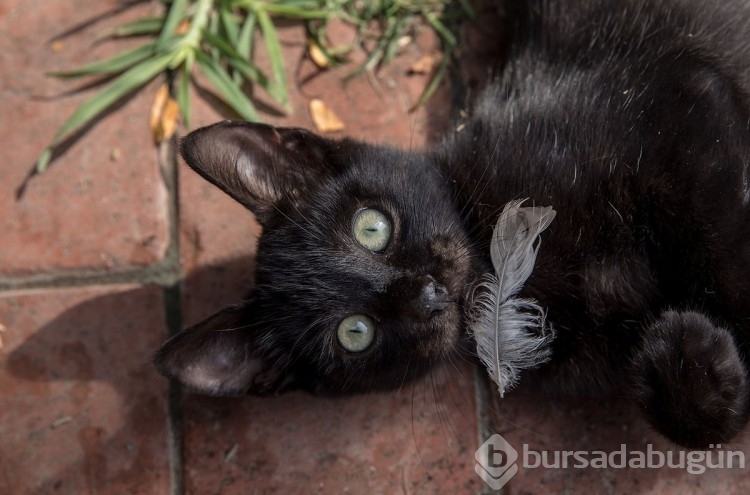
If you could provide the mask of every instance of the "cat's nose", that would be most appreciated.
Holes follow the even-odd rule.
[[[430,275],[424,275],[417,278],[419,290],[418,295],[414,302],[417,313],[426,320],[445,309],[449,301],[448,292],[446,288],[441,285]]]

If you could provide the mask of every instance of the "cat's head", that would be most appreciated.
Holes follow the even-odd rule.
[[[248,298],[169,339],[156,354],[156,365],[161,372],[197,391],[214,395],[267,394],[298,388],[330,395],[397,388],[466,345],[464,300],[477,272],[470,246],[451,198],[438,172],[425,155],[369,145],[351,140],[329,140],[302,129],[236,122],[224,122],[195,131],[181,141],[181,154],[192,168],[252,211],[264,228],[258,245],[256,285]]]

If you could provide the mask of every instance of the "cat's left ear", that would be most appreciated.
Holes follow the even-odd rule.
[[[291,198],[303,191],[312,189],[321,180],[321,176],[334,167],[329,156],[338,143],[321,137],[302,128],[284,128],[249,122],[226,121],[193,131],[180,141],[180,153],[190,167],[252,211],[262,224],[272,210],[274,205],[284,197]]]
[[[196,392],[215,396],[260,395],[269,395],[293,388],[293,376],[284,369],[262,355],[257,344],[257,336],[247,325],[248,305],[239,305],[229,307],[167,340],[155,354],[154,362],[160,374],[177,381]]]

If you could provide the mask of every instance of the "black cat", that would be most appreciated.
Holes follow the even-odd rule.
[[[532,0],[507,5],[507,58],[499,76],[478,99],[472,117],[432,151],[405,152],[349,140],[328,140],[304,130],[227,121],[191,133],[180,143],[181,154],[192,168],[251,210],[265,228],[258,247],[256,287],[248,299],[171,338],[155,356],[158,370],[198,391],[211,394],[269,394],[299,387],[322,395],[393,389],[457,353],[472,354],[477,351],[467,330],[475,284],[489,270],[489,240],[500,211],[510,199],[529,198],[527,204],[554,206],[558,216],[545,233],[534,271],[521,294],[539,300],[554,336],[551,361],[525,375],[553,393],[627,393],[639,403],[656,430],[679,444],[696,448],[728,441],[746,424],[749,409],[750,281],[750,186],[748,182],[750,151],[750,6],[743,1],[655,0]]]

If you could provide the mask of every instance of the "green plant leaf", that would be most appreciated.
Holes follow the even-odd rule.
[[[167,15],[160,33],[156,41],[156,46],[157,50],[162,50],[165,44],[168,40],[176,35],[176,29],[185,17],[185,12],[188,0],[173,0],[169,7]]]
[[[396,20],[393,28],[391,31],[391,36],[388,40],[386,45],[383,49],[383,54],[382,59],[379,64],[381,66],[389,64],[395,56],[399,47],[399,39],[404,31],[407,27],[410,21],[410,17],[401,17]]]
[[[140,46],[134,49],[123,52],[107,59],[90,63],[73,70],[49,72],[47,75],[60,78],[71,78],[89,75],[114,74],[121,72],[145,60],[154,54],[154,48],[155,44],[152,42]]]
[[[103,90],[90,99],[83,103],[61,127],[55,135],[50,146],[56,145],[75,131],[101,114],[122,97],[144,85],[166,68],[173,54],[164,54],[158,57],[150,59],[135,66],[120,75]]]
[[[37,161],[36,168],[36,173],[43,173],[47,168],[51,160],[52,156],[52,150],[49,146],[43,150]]]
[[[302,20],[316,18],[327,18],[331,17],[334,11],[339,9],[333,7],[331,3],[324,0],[238,0],[234,0],[233,3],[237,7],[251,11],[258,12],[262,10],[270,14],[289,19],[293,19]]]
[[[272,84],[268,77],[258,68],[241,59],[228,59],[229,64],[248,80],[259,86],[278,103],[285,106],[285,110],[289,110],[288,105],[284,105],[280,95],[278,93],[278,86]]]
[[[216,48],[228,58],[235,58],[242,59],[241,55],[239,55],[232,45],[226,40],[208,30],[204,30],[202,34],[206,42],[212,45]]]
[[[147,35],[152,35],[158,33],[164,24],[165,18],[163,17],[154,17],[150,18],[146,18],[122,25],[113,30],[111,36],[119,38]]]
[[[468,17],[472,19],[476,16],[474,8],[469,0],[459,0],[459,4],[460,4],[464,12]]]
[[[301,20],[306,20],[325,19],[330,16],[330,12],[324,10],[312,8],[318,6],[317,2],[311,2],[299,2],[299,6],[287,5],[280,3],[268,3],[263,6],[264,11],[270,14],[282,17],[291,18]],[[294,2],[285,2],[289,4]]]
[[[223,54],[230,66],[236,70],[243,76],[252,82],[259,85],[272,97],[281,103],[280,96],[276,93],[277,89],[262,71],[250,63],[247,59],[243,57],[230,45],[225,41],[210,33],[204,33],[205,41],[211,44]],[[240,82],[234,82],[240,87]]]
[[[221,23],[219,13],[215,11],[210,11],[208,18],[208,22],[207,27],[203,28],[202,33],[209,32],[217,37],[220,36],[219,31],[220,31]]]
[[[255,30],[257,19],[256,15],[252,12],[248,12],[239,33],[237,41],[235,45],[237,52],[241,55],[243,59],[247,60],[251,59],[253,44],[253,35]]]
[[[236,51],[229,41],[221,37],[219,33],[215,33],[210,30],[204,30],[202,33],[205,43],[210,45],[210,52],[214,60],[220,63],[222,56],[226,57],[231,64],[233,58],[241,59],[241,57]],[[243,81],[242,74],[235,70],[232,74],[232,80],[236,85],[241,87]]]
[[[225,4],[222,4],[219,9],[219,14],[223,31],[226,35],[227,39],[231,44],[236,45],[239,36],[238,19]]]
[[[451,46],[455,46],[457,42],[455,37],[450,31],[434,14],[425,11],[424,16],[433,29],[443,40],[447,45]]]
[[[254,104],[241,89],[246,80],[259,86],[284,107],[289,108],[284,59],[274,21],[278,18],[307,21],[309,37],[317,40],[325,55],[333,62],[356,47],[369,47],[369,41],[374,39],[375,47],[369,51],[367,60],[350,77],[390,62],[398,52],[398,40],[412,25],[415,18],[421,16],[444,43],[445,55],[435,73],[412,110],[424,104],[438,88],[447,71],[449,60],[457,41],[451,28],[455,19],[475,15],[470,0],[458,0],[455,8],[451,8],[449,0],[384,0],[369,2],[338,0],[161,0],[167,9],[166,16],[144,18],[123,25],[111,31],[113,37],[152,35],[156,40],[103,60],[95,61],[73,70],[52,72],[52,76],[66,78],[96,75],[110,75],[115,76],[104,89],[79,106],[59,130],[37,161],[37,172],[46,169],[52,159],[54,147],[104,112],[124,96],[139,89],[162,71],[179,70],[176,93],[184,124],[188,127],[191,115],[189,88],[192,66],[195,61],[226,103],[246,120],[258,120]],[[355,38],[349,46],[330,48],[324,43],[326,26],[331,19],[339,19],[356,27]],[[270,60],[271,75],[264,74],[253,62],[253,45],[259,28]],[[181,35],[175,31],[186,20],[190,21],[189,29]],[[377,24],[382,30],[373,29]]]
[[[450,58],[449,53],[445,53],[438,68],[428,84],[416,102],[409,108],[409,112],[413,111],[425,104],[432,96],[438,88],[444,77],[448,67]]]
[[[265,10],[258,10],[256,13],[271,63],[275,89],[274,92],[278,95],[278,99],[283,106],[288,107],[288,101],[286,83],[286,75],[283,55],[277,34],[269,15]]]
[[[381,63],[388,46],[395,38],[395,36],[397,21],[395,18],[388,18],[386,22],[386,28],[384,32],[380,37],[377,44],[368,57],[360,66],[357,70],[347,76],[346,79],[350,79],[376,67]]]
[[[196,61],[201,69],[208,79],[212,82],[219,92],[219,96],[235,111],[243,118],[250,121],[259,121],[258,116],[254,106],[252,103],[220,65],[204,53],[198,52],[196,55]]]
[[[181,114],[183,123],[186,128],[190,128],[191,112],[191,107],[189,93],[190,71],[186,64],[184,64],[180,72],[180,76],[179,83],[177,87],[176,98]]]

